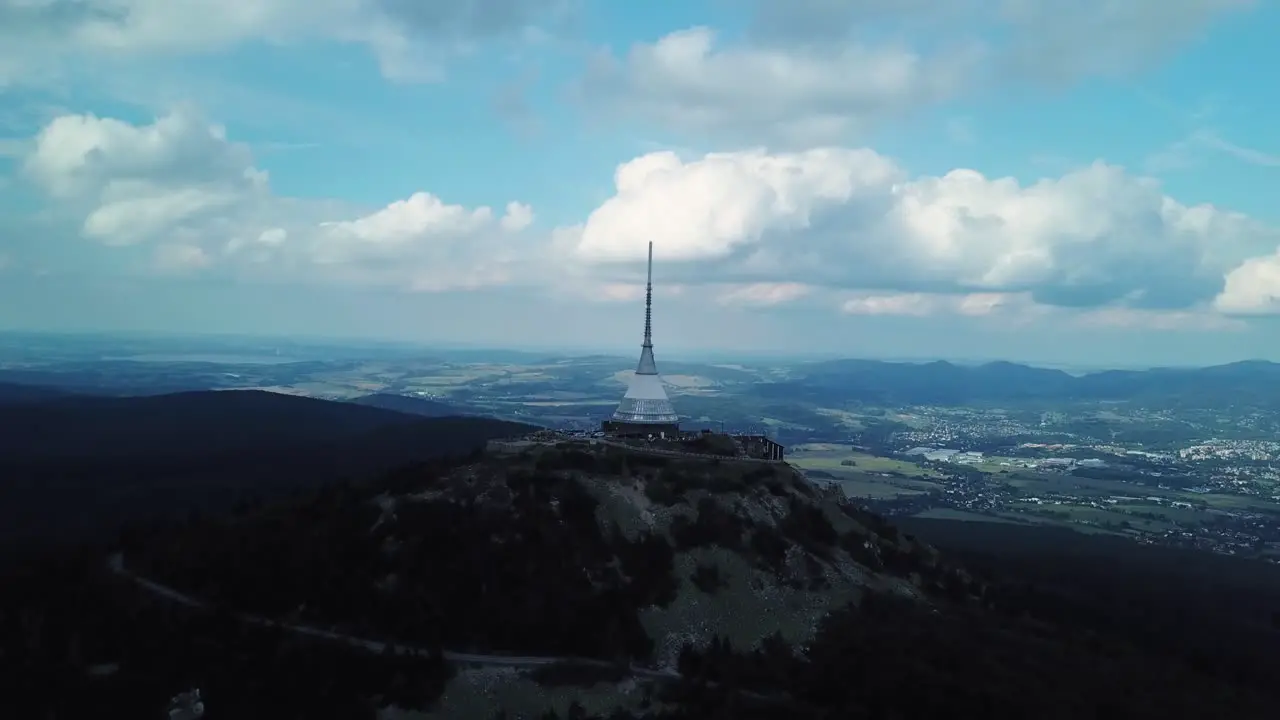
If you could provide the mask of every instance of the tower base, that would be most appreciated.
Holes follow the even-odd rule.
[[[615,437],[647,437],[652,436],[673,439],[678,438],[680,434],[678,423],[631,423],[611,420],[607,420],[602,423],[602,431],[607,435]]]

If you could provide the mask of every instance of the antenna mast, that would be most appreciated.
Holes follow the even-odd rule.
[[[644,338],[643,347],[652,347],[651,336],[651,311],[652,289],[652,271],[653,249],[653,242],[650,240],[648,248],[648,271],[646,289],[646,300],[645,323]]]

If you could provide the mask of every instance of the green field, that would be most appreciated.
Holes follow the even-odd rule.
[[[846,472],[867,473],[882,473],[906,478],[934,479],[943,477],[937,471],[906,461],[890,458],[880,457],[852,451],[848,446],[823,443],[812,443],[795,446],[788,454],[788,462],[803,469],[821,470],[835,474]],[[851,461],[854,465],[845,465],[845,461]]]
[[[856,477],[852,476],[846,478],[842,477],[837,481],[848,496],[875,499],[890,499],[924,494],[939,487],[930,483],[923,482],[897,481],[886,478],[871,476]]]
[[[1025,524],[1019,520],[1008,517],[987,515],[951,508],[933,508],[912,516],[923,518],[945,520],[954,520],[974,522],[993,522],[1017,524]]]

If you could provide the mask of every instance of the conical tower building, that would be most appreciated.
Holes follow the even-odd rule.
[[[648,277],[646,287],[646,302],[644,336],[640,359],[625,394],[610,420],[604,423],[604,430],[610,434],[625,435],[657,435],[661,436],[678,434],[678,417],[666,392],[654,358],[652,340],[652,277],[653,245],[650,241],[648,251]]]

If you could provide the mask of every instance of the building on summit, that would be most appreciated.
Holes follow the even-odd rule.
[[[770,437],[763,435],[734,435],[733,438],[741,450],[743,456],[756,459],[779,462],[785,459],[785,447]]]
[[[652,341],[651,320],[653,244],[649,242],[648,254],[648,277],[646,287],[645,325],[641,356],[624,396],[610,419],[603,423],[602,430],[610,436],[650,436],[675,438],[679,436],[679,419],[666,392],[654,358]]]

